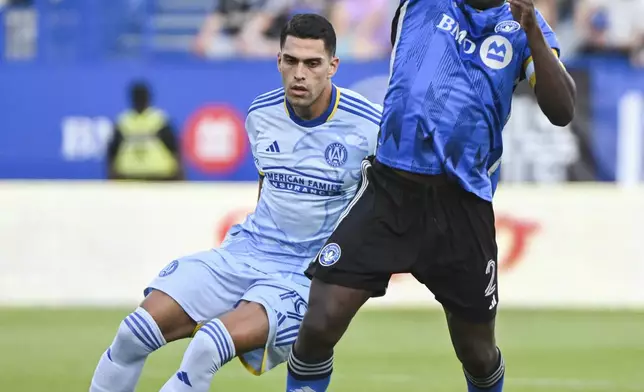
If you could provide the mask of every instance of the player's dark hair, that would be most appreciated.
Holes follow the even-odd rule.
[[[286,38],[289,36],[302,39],[319,39],[323,41],[327,53],[331,56],[335,56],[336,50],[336,33],[331,23],[324,17],[317,14],[308,13],[306,14],[297,14],[292,17],[282,29],[280,37],[280,48],[283,48]]]

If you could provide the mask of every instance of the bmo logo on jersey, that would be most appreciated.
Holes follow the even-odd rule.
[[[444,13],[442,19],[437,26],[439,29],[450,33],[460,45],[463,45],[465,54],[473,54],[478,46],[471,40],[467,38],[468,34],[467,30],[461,30],[459,23],[455,19],[451,17]]]
[[[482,62],[488,67],[495,70],[500,70],[506,68],[511,62],[514,54],[512,44],[508,39],[501,35],[494,35],[485,39],[481,45],[479,52]],[[477,44],[473,41],[467,38],[469,33],[465,30],[461,30],[459,23],[453,18],[443,13],[442,20],[438,23],[437,28],[446,32],[453,36],[456,42],[464,47],[464,54],[473,54],[477,49]]]

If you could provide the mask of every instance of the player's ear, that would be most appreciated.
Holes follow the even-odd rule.
[[[277,55],[277,63],[278,71],[281,71],[281,52],[278,52]]]
[[[331,59],[329,69],[328,77],[331,78],[335,75],[338,69],[340,60],[339,59],[338,57],[334,56]]]

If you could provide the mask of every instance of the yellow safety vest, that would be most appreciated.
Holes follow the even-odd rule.
[[[118,118],[118,127],[122,135],[123,140],[116,154],[114,165],[114,170],[121,176],[139,178],[168,178],[176,174],[179,168],[177,160],[158,136],[158,132],[167,124],[165,112],[152,108],[148,108],[143,112],[127,111]]]

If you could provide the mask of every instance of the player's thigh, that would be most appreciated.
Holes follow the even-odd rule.
[[[239,355],[265,346],[270,332],[270,325],[268,315],[264,305],[254,302],[249,302],[242,299],[233,310],[219,317],[219,319],[224,325],[231,336],[235,347],[236,353]]]
[[[145,307],[159,325],[167,340],[173,340],[190,336],[194,328],[198,322],[210,320],[231,310],[241,297],[252,281],[253,277],[241,270],[239,266],[224,259],[220,252],[214,250],[198,253],[173,261],[161,271],[145,291],[146,297],[143,303]]]
[[[488,323],[495,318],[498,303],[497,264],[497,248],[495,236],[494,213],[490,203],[453,185],[436,192],[434,205],[437,233],[430,240],[431,246],[426,247],[418,262],[414,267],[414,275],[432,291],[436,298],[450,314],[465,321],[480,324]]]
[[[408,272],[417,256],[422,239],[417,233],[422,225],[422,220],[418,210],[423,204],[419,196],[412,189],[418,186],[405,184],[404,179],[376,161],[372,164],[369,160],[364,160],[362,171],[362,178],[358,192],[341,217],[336,228],[307,271],[307,275],[328,284],[372,292],[373,297],[384,295],[391,275],[400,272]]]
[[[235,310],[220,318],[231,334],[235,343],[239,357],[249,371],[255,374],[261,374],[286,361],[297,335],[307,307],[308,288],[280,278],[266,278],[255,282],[242,297],[242,300]]]

